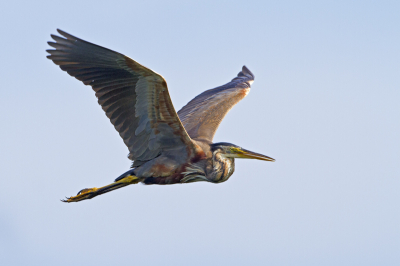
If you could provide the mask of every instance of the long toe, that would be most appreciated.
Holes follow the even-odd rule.
[[[68,197],[64,200],[61,201],[69,203],[72,202],[78,202],[86,199],[90,199],[98,195],[97,191],[99,190],[96,188],[89,188],[91,189],[85,188],[87,189],[82,189],[81,192],[80,190],[76,196],[75,196]]]

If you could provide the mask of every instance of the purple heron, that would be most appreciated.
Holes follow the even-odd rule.
[[[77,195],[65,199],[64,202],[76,202],[94,197],[128,185],[140,183],[161,185],[204,181],[214,183],[226,182],[233,173],[235,168],[234,158],[249,158],[274,162],[273,158],[247,150],[228,142],[212,143],[213,137],[219,125],[229,110],[249,93],[254,76],[247,67],[243,66],[242,71],[230,82],[222,86],[205,91],[196,97],[176,113],[169,94],[166,82],[162,76],[122,54],[77,38],[63,31],[57,30],[63,37],[51,35],[55,42],[47,42],[53,49],[47,50],[49,59],[70,75],[92,87],[100,105],[122,138],[129,151],[128,158],[133,161],[131,169],[120,176],[111,184],[98,188],[83,189]]]

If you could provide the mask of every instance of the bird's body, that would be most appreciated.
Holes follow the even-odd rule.
[[[84,189],[74,197],[67,198],[66,202],[73,202],[92,198],[96,196],[127,185],[139,183],[161,185],[205,181],[215,183],[221,183],[229,179],[235,170],[234,158],[250,158],[273,161],[270,157],[252,152],[230,143],[213,143],[212,139],[219,125],[224,117],[232,107],[249,93],[251,84],[255,77],[244,65],[241,72],[230,82],[222,86],[203,92],[192,100],[176,114],[168,92],[167,84],[162,76],[121,54],[85,41],[59,30],[57,31],[66,38],[51,35],[56,42],[48,42],[56,50],[46,50],[50,53],[48,57],[63,70],[84,83],[91,86],[95,92],[99,103],[129,149],[129,159],[133,160],[132,169],[117,178],[114,183],[101,188]]]
[[[196,141],[199,148],[197,153],[186,162],[176,164],[177,160],[171,160],[165,156],[159,157],[144,164],[143,167],[140,166],[136,168],[134,172],[136,176],[143,178],[143,184],[165,184],[188,183],[201,181],[205,181],[213,183],[220,183],[226,181],[234,173],[234,158],[224,157],[217,149],[212,150],[213,146],[207,143],[199,141]]]

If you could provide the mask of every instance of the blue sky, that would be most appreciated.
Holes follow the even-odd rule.
[[[0,4],[1,92],[0,105],[3,121],[0,131],[0,162],[0,256],[7,265],[252,265],[400,265],[399,193],[400,107],[400,3],[396,1],[59,1],[7,2]],[[88,201],[65,205],[58,200],[72,195],[82,188],[105,185],[128,169],[127,149],[97,103],[92,90],[68,75],[46,58],[47,43],[58,28],[86,40],[123,53],[164,76],[168,83],[172,100],[177,110],[202,91],[227,83],[246,65],[256,76],[250,94],[227,114],[213,141],[230,142],[275,158],[274,163],[252,160],[236,160],[236,172],[227,182],[216,185],[207,183],[167,186],[130,186]]]

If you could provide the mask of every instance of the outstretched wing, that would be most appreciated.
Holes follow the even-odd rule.
[[[47,50],[49,54],[48,58],[69,74],[81,81],[86,85],[90,85],[96,93],[99,103],[129,149],[129,159],[135,160],[135,166],[159,156],[163,152],[170,150],[179,149],[188,151],[187,147],[193,147],[192,141],[188,135],[178,117],[171,101],[165,80],[162,76],[143,66],[126,56],[103,47],[90,43],[59,30],[58,31],[64,38],[53,35],[50,36],[57,42],[47,42],[56,50]]]
[[[204,140],[211,142],[219,125],[229,110],[247,95],[250,90],[250,86],[254,79],[254,76],[246,66],[243,66],[242,71],[230,82],[222,86],[212,89],[206,91],[197,96],[181,109],[178,113],[180,119],[191,139]]]

